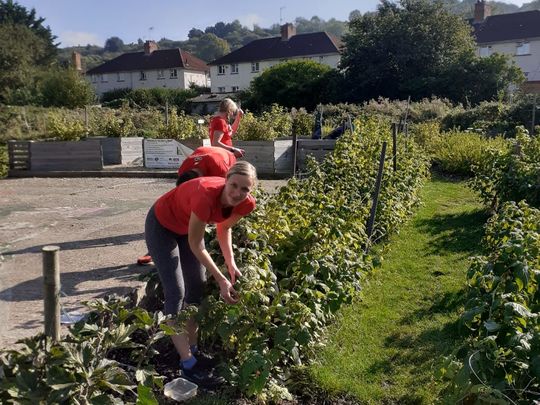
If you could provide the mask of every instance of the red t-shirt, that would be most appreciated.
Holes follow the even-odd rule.
[[[154,208],[156,217],[161,225],[171,231],[180,235],[184,235],[188,234],[188,229],[189,221],[192,211],[196,214],[198,218],[207,223],[220,223],[227,219],[223,214],[222,205],[220,199],[226,180],[220,177],[200,177],[188,181],[173,189],[159,198],[155,204]],[[254,210],[256,203],[254,196],[248,195],[242,202],[234,207],[230,215],[235,214],[246,216]]]
[[[223,132],[223,135],[220,141],[224,144],[233,147],[232,140],[232,128],[223,117],[218,116],[214,116],[210,121],[209,132],[209,136],[212,144],[214,144],[214,131],[219,131]]]
[[[183,162],[178,170],[178,176],[192,169],[198,169],[202,172],[202,176],[209,176],[226,177],[226,174],[231,167],[236,163],[236,158],[233,153],[226,150],[220,147],[199,147],[188,157]]]

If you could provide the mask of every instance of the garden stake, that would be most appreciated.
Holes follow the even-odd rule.
[[[60,291],[59,246],[46,246],[42,248],[43,266],[44,300],[44,315],[45,313],[44,323],[45,335],[51,337],[55,341],[60,341],[60,304],[59,297]]]
[[[392,151],[393,165],[393,172],[397,172],[397,138],[398,128],[397,126],[394,122],[392,125],[392,135],[393,147]]]
[[[382,143],[382,148],[380,157],[379,166],[375,187],[373,198],[373,201],[367,226],[367,236],[368,236],[365,248],[365,253],[367,254],[369,250],[370,246],[373,229],[378,202],[379,195],[380,191],[384,166],[385,155],[386,153],[387,142],[386,141]]]

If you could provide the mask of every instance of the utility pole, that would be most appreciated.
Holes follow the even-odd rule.
[[[286,8],[286,6],[281,6],[279,10],[280,12],[280,19],[279,21],[281,26],[282,24],[282,10]]]

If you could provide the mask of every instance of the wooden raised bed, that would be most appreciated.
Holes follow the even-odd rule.
[[[39,171],[80,170],[101,170],[103,166],[102,151],[100,141],[96,140],[90,140],[86,142],[70,141],[60,141],[50,142],[36,141],[28,142],[29,146],[29,158],[30,164],[26,170]]]
[[[129,164],[138,163],[142,166],[143,150],[143,144],[142,146],[143,138],[141,137],[90,137],[86,140],[98,140],[101,144],[103,155],[103,165]]]

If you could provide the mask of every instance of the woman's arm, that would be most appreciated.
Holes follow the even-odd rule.
[[[244,154],[244,150],[238,148],[232,147],[221,142],[221,140],[223,137],[224,133],[221,131],[215,130],[214,132],[212,146],[221,147],[233,153],[238,158],[243,156]]]
[[[206,223],[198,218],[196,214],[192,212],[190,217],[188,231],[188,240],[190,248],[199,261],[212,275],[219,285],[221,294],[224,299],[227,303],[237,303],[236,293],[231,283],[221,272],[206,249],[204,243],[204,236]]]
[[[234,257],[232,246],[232,233],[231,228],[243,217],[237,214],[234,214],[225,221],[221,223],[217,224],[217,228],[216,232],[218,241],[228,269],[231,279],[232,284],[234,284],[237,276],[241,276],[242,275],[235,262]]]
[[[236,114],[235,119],[232,125],[232,134],[236,133],[238,129],[239,125],[244,113],[243,112],[241,109],[238,109]]]

